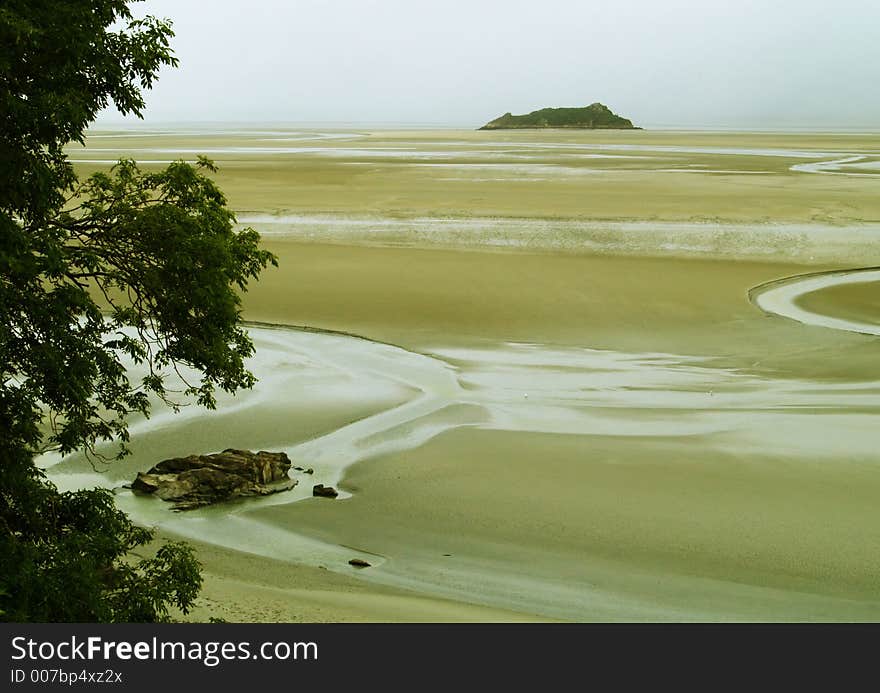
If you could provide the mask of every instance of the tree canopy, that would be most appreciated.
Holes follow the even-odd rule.
[[[151,540],[151,532],[133,525],[103,489],[60,494],[37,466],[37,455],[49,450],[95,454],[101,441],[119,441],[118,456],[127,454],[127,419],[134,413],[148,415],[153,399],[169,401],[165,374],[185,365],[199,376],[185,391],[205,407],[214,408],[217,388],[230,392],[253,386],[254,378],[244,365],[254,348],[241,324],[240,294],[275,257],[259,247],[259,235],[251,229],[238,230],[223,194],[210,177],[214,164],[201,156],[196,163],[175,162],[163,170],[141,171],[134,161],[122,160],[112,169],[79,181],[63,149],[70,142],[84,142],[85,132],[101,110],[112,104],[122,113],[143,116],[144,96],[163,68],[178,65],[170,46],[173,31],[168,20],[133,18],[130,0],[6,0],[0,7],[0,415],[0,608],[5,619],[20,621],[145,621],[166,619],[171,605],[187,611],[199,591],[199,567],[189,547],[170,542],[149,559],[135,560],[129,552]],[[126,363],[139,365],[144,374],[134,378]]]

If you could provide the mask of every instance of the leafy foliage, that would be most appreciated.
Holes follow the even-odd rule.
[[[254,378],[244,365],[254,348],[240,324],[240,293],[273,259],[252,229],[237,231],[223,195],[208,175],[216,169],[203,157],[194,165],[179,161],[158,172],[143,172],[129,159],[80,183],[62,149],[69,141],[83,141],[85,129],[110,102],[121,112],[142,115],[144,90],[153,84],[161,67],[177,65],[170,48],[171,24],[154,18],[134,20],[127,0],[6,0],[0,8],[0,411],[0,609],[8,620],[83,621],[162,620],[172,604],[184,610],[191,606],[200,585],[198,566],[190,549],[171,543],[150,558],[134,562],[129,552],[151,540],[151,532],[134,526],[103,490],[58,493],[35,464],[35,456],[48,450],[96,454],[99,441],[120,441],[119,456],[126,454],[127,418],[133,413],[149,414],[151,395],[170,402],[165,387],[166,374],[185,365],[199,376],[185,391],[211,409],[217,388],[230,392],[253,386]],[[131,383],[126,360],[141,365],[146,375]]]
[[[45,483],[21,486],[17,495],[16,540],[5,539],[0,565],[7,584],[3,618],[12,621],[67,622],[150,622],[167,620],[172,605],[186,611],[196,598],[201,584],[199,565],[190,547],[179,543],[166,543],[150,558],[135,561],[128,552],[151,541],[152,534],[149,530],[137,527],[114,505],[112,494],[104,489],[59,493]]]

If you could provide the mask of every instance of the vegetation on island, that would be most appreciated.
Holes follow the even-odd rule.
[[[111,103],[123,114],[143,115],[143,90],[151,88],[161,68],[178,64],[168,43],[173,34],[168,20],[134,18],[129,6],[134,0],[6,0],[0,7],[0,610],[3,620],[53,622],[155,621],[168,619],[173,607],[185,612],[192,606],[201,586],[200,567],[190,546],[171,542],[138,558],[132,552],[153,540],[151,531],[134,525],[105,489],[59,492],[38,465],[40,454],[84,452],[97,461],[101,442],[117,442],[118,457],[127,454],[127,421],[131,414],[148,415],[153,401],[172,403],[164,375],[185,366],[198,374],[184,393],[212,409],[217,388],[231,392],[254,385],[254,377],[244,366],[254,347],[241,325],[239,294],[275,257],[259,248],[257,232],[237,229],[225,198],[209,176],[213,163],[201,157],[195,165],[179,161],[160,171],[142,172],[133,161],[121,161],[110,171],[79,181],[63,149],[71,141],[83,142],[87,126]],[[126,364],[137,363],[145,375],[134,380]]]
[[[641,129],[634,126],[630,120],[617,115],[606,106],[597,102],[585,107],[567,108],[545,108],[523,115],[513,115],[509,112],[491,121],[478,129],[483,130],[514,129],[555,128],[597,129]]]

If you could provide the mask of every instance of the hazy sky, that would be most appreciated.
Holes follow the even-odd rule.
[[[171,18],[177,34],[173,42],[181,66],[164,72],[148,99],[147,122],[188,120],[382,122],[443,123],[476,126],[507,111],[522,113],[541,107],[584,105],[598,100],[642,125],[757,127],[807,126],[880,128],[880,2],[876,0],[398,0],[212,0],[148,0],[134,6],[137,13]],[[106,123],[119,118],[109,112],[101,120]]]

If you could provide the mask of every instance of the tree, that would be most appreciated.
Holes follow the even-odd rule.
[[[186,395],[213,409],[217,388],[230,392],[253,386],[254,378],[244,365],[254,348],[241,324],[240,293],[275,257],[259,247],[259,235],[251,229],[236,230],[224,196],[209,176],[214,164],[201,157],[195,165],[177,161],[160,172],[142,172],[133,161],[122,161],[110,171],[79,182],[62,148],[72,141],[83,142],[86,128],[112,102],[121,113],[143,116],[143,91],[151,87],[162,67],[178,65],[170,47],[172,30],[168,20],[134,19],[128,5],[139,0],[5,0],[0,9],[0,431],[0,608],[5,619],[17,621],[149,621],[166,619],[171,605],[187,611],[198,593],[201,577],[193,552],[185,544],[167,543],[153,558],[136,560],[130,551],[151,541],[151,532],[133,525],[103,489],[60,494],[34,463],[44,451],[97,453],[101,441],[118,441],[118,457],[127,454],[127,420],[133,412],[147,415],[155,398],[170,402],[165,375],[185,364],[199,375],[186,385]],[[137,364],[145,374],[135,379],[125,362]]]

